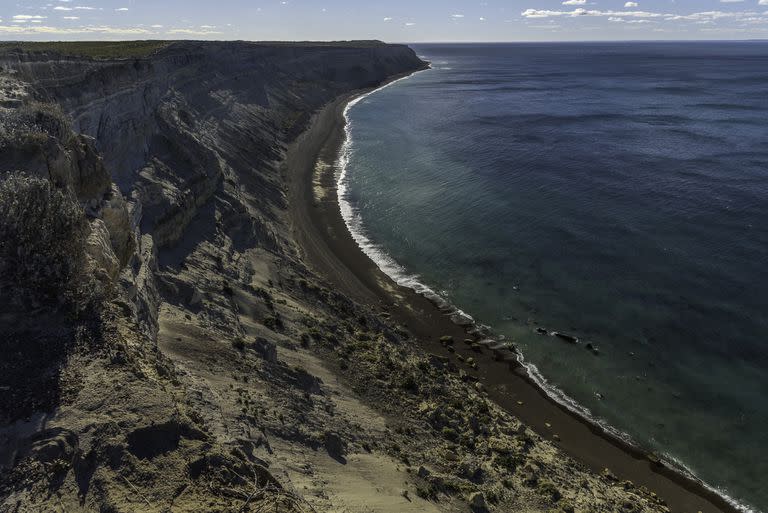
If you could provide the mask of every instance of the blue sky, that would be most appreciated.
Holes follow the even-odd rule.
[[[445,1],[388,0],[373,2],[353,0],[24,0],[0,0],[0,40],[143,39],[216,39],[285,40],[379,39],[396,42],[444,41],[517,41],[659,39],[739,39],[768,38],[768,0],[521,0]]]

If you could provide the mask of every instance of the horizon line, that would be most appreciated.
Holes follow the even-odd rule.
[[[150,38],[146,39],[18,39],[0,39],[0,44],[9,43],[116,43],[143,42],[201,42],[218,43],[234,42],[257,43],[331,43],[380,42],[386,44],[508,44],[545,43],[659,43],[668,42],[672,43],[719,42],[768,42],[768,38],[752,38],[736,39],[732,38],[712,39],[600,39],[524,40],[442,40],[420,41],[385,41],[378,39],[290,39],[278,40],[226,39],[161,39]]]

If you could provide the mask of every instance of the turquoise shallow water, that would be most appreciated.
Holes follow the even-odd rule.
[[[481,322],[514,339],[529,362],[551,383],[599,418],[644,445],[682,463],[707,482],[754,509],[768,510],[768,275],[768,43],[635,43],[631,44],[415,45],[416,52],[432,62],[434,68],[369,95],[348,110],[349,134],[343,206],[353,210],[355,225],[372,243],[380,261],[396,261],[401,278],[413,275]],[[583,343],[575,346],[534,332],[536,325],[577,335]],[[601,348],[598,357],[585,349],[586,341]]]

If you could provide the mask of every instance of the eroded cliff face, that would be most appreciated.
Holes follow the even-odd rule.
[[[417,69],[424,65],[408,47],[379,45],[360,48],[349,46],[328,47],[274,46],[243,43],[176,43],[149,58],[123,61],[96,61],[41,54],[10,54],[0,64],[15,70],[19,78],[35,85],[36,94],[44,100],[58,103],[71,116],[75,132],[94,137],[113,178],[125,195],[137,203],[136,217],[144,232],[152,232],[159,247],[178,242],[195,213],[229,182],[238,183],[248,176],[250,192],[262,197],[252,232],[264,231],[259,221],[285,206],[278,178],[272,173],[286,143],[302,131],[313,111],[341,93],[374,85],[393,75]]]
[[[0,438],[0,511],[371,511],[389,512],[519,510],[664,511],[659,499],[609,474],[596,477],[488,400],[481,389],[445,359],[416,352],[406,330],[392,323],[387,314],[355,303],[332,289],[302,263],[286,213],[285,180],[280,168],[288,144],[301,133],[317,109],[337,96],[425,66],[408,47],[381,45],[266,45],[242,43],[175,43],[144,59],[98,60],[16,51],[0,54],[0,116],[36,101],[60,105],[73,124],[71,131],[38,130],[32,145],[9,148],[0,155],[0,172],[16,169],[43,176],[76,193],[91,221],[88,249],[94,269],[114,290],[104,303],[100,326],[91,339],[80,335],[46,383],[55,384],[56,394],[42,407],[19,418],[6,404]],[[13,335],[21,347],[28,332]],[[16,394],[17,383],[1,384]]]
[[[185,231],[203,208],[198,228],[209,229],[215,225],[227,226],[231,240],[245,245],[292,250],[291,245],[271,224],[285,213],[285,195],[276,169],[287,144],[303,130],[313,111],[339,94],[379,83],[388,77],[425,66],[408,47],[377,45],[362,46],[265,45],[246,43],[175,43],[145,59],[99,60],[61,56],[57,54],[10,51],[0,57],[9,91],[21,90],[27,99],[58,104],[72,120],[73,137],[54,134],[31,147],[7,148],[0,157],[2,169],[22,169],[35,174],[47,174],[57,183],[71,186],[109,226],[117,259],[124,268],[141,234],[151,234],[153,247],[176,249],[165,252],[168,262],[182,263],[185,250],[199,238],[199,233],[184,242]],[[103,259],[105,264],[114,259],[109,255]]]

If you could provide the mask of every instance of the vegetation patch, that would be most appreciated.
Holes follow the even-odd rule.
[[[0,54],[15,50],[20,50],[28,52],[51,52],[66,56],[85,57],[96,59],[126,59],[147,57],[169,46],[173,41],[162,41],[149,40],[145,41],[127,41],[111,42],[89,41],[54,42],[18,42],[0,43]]]
[[[96,283],[87,271],[86,242],[90,230],[83,210],[69,191],[58,189],[46,179],[28,176],[21,173],[11,173],[0,181],[0,286],[6,304],[15,304],[22,307],[33,307],[48,306],[76,313],[86,309],[95,298]]]

